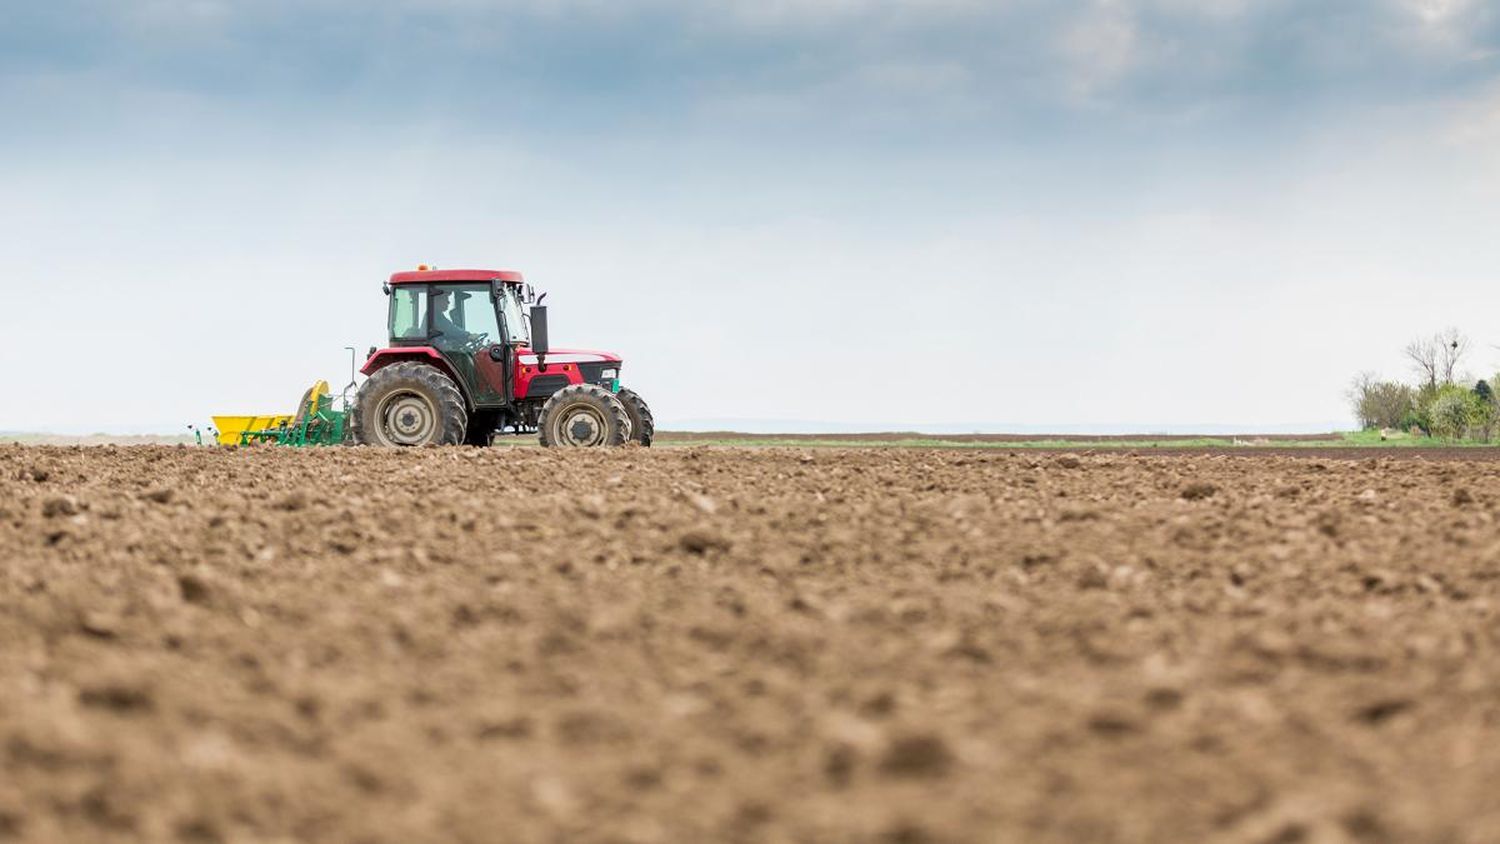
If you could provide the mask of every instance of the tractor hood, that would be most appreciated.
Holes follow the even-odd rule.
[[[546,360],[548,364],[559,363],[618,363],[622,360],[619,355],[611,352],[578,349],[552,348],[546,353]],[[524,365],[534,365],[538,363],[538,356],[528,348],[523,347],[518,350],[519,362]]]

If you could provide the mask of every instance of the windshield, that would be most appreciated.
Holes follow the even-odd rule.
[[[510,342],[530,345],[530,327],[521,301],[519,286],[505,284],[498,302],[498,306],[507,336]]]

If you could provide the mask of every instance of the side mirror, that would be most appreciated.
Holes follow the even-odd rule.
[[[546,355],[549,350],[547,308],[546,306],[537,305],[530,308],[531,340],[531,346],[532,352],[540,356]]]

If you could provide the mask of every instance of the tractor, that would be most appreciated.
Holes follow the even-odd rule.
[[[441,270],[424,266],[415,271],[394,273],[383,287],[388,299],[388,346],[371,348],[360,372],[367,376],[348,409],[348,436],[354,443],[379,446],[490,445],[498,431],[537,432],[543,446],[579,447],[616,446],[631,442],[649,447],[655,430],[651,411],[638,394],[620,385],[621,358],[613,353],[548,347],[547,308],[519,272],[504,270]]]

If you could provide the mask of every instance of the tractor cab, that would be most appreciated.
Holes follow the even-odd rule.
[[[418,270],[418,273],[397,273],[386,286],[389,298],[388,323],[391,346],[424,345],[435,337],[468,338],[468,342],[485,341],[530,347],[532,331],[527,306],[535,301],[535,295],[518,273],[509,271],[460,271],[445,273]]]

